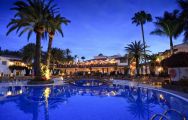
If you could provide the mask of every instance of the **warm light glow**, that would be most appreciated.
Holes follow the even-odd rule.
[[[159,98],[163,100],[164,98],[162,94],[161,95],[160,93]]]
[[[136,62],[132,61],[134,62],[131,62],[130,67],[130,74],[132,77],[135,73],[136,67]]]
[[[21,90],[20,89],[19,94],[22,94],[24,92]]]
[[[158,58],[157,57],[156,62],[160,63],[161,60]]]
[[[15,64],[13,62],[9,62],[10,67],[11,66]]]
[[[7,96],[11,96],[12,94],[11,90],[10,92],[9,90],[7,93]]]
[[[116,94],[116,92],[114,91],[112,91],[110,92],[112,96],[115,96]]]
[[[156,70],[159,72],[163,71],[163,69],[164,68],[160,67]]]
[[[45,99],[45,108],[48,114],[48,99],[51,92],[51,90],[48,86],[47,89],[46,87],[43,93],[43,95]]]
[[[45,77],[48,81],[50,78],[50,70],[48,68],[45,72]]]
[[[44,91],[43,94],[45,98],[46,106],[47,108],[48,106],[48,99],[51,92],[51,90],[48,86]]]

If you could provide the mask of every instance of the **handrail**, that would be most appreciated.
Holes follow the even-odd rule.
[[[166,116],[168,112],[172,111],[173,112],[178,113],[183,119],[181,120],[186,120],[185,116],[183,115],[182,114],[182,113],[174,109],[171,109],[167,110],[162,114]],[[161,120],[162,120],[162,118],[158,119]]]
[[[156,117],[161,116],[162,120],[164,118],[167,120],[168,120],[170,119],[165,116],[166,115],[160,114],[155,114],[155,116],[154,114],[150,120],[154,120]]]

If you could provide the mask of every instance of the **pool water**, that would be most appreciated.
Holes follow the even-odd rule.
[[[99,80],[76,80],[76,81],[69,83],[77,86],[88,87],[98,87],[104,85],[108,84],[107,83],[107,82]]]
[[[188,103],[180,99],[169,94],[149,89],[133,87],[122,85],[123,86],[117,85],[93,87],[84,87],[72,85],[66,84],[68,85],[56,86],[34,87],[23,86],[11,87],[0,87],[0,120],[149,120],[154,114],[158,113],[162,113],[166,110],[170,109],[174,109],[180,111],[188,119]],[[169,113],[168,116],[171,120],[182,120],[179,114],[173,113]]]

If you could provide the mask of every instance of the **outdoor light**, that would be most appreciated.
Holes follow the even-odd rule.
[[[19,94],[22,94],[24,92],[21,90],[20,89]]]
[[[50,71],[51,70],[47,69],[45,75],[45,77],[48,81],[50,78]]]
[[[13,62],[9,62],[10,67],[11,66],[15,64]]]
[[[162,94],[160,94],[159,97],[162,101],[164,98]]]
[[[9,90],[7,93],[7,96],[11,96],[12,94],[11,90],[10,92]]]
[[[156,70],[159,72],[160,72],[164,69],[161,67],[160,67]]]

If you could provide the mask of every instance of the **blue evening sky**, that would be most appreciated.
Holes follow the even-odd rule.
[[[73,55],[77,54],[79,57],[84,56],[88,59],[102,52],[104,55],[125,54],[124,47],[132,41],[138,40],[142,40],[140,26],[136,27],[136,25],[132,23],[131,19],[134,15],[134,13],[143,10],[152,14],[153,18],[157,16],[162,16],[164,11],[171,11],[174,9],[178,9],[178,4],[177,6],[176,0],[55,0],[58,4],[61,10],[62,15],[71,20],[71,24],[67,26],[62,26],[64,30],[64,39],[60,35],[56,35],[53,43],[53,47],[58,47],[63,49],[67,48],[71,49]],[[18,50],[22,47],[30,42],[35,42],[35,38],[34,33],[29,42],[28,43],[26,34],[19,38],[15,33],[16,32],[12,33],[8,36],[6,36],[7,29],[6,26],[11,18],[13,17],[15,11],[10,11],[11,5],[17,0],[1,0],[0,11],[1,11],[0,18],[0,46],[3,49]],[[154,53],[163,51],[169,48],[169,39],[164,36],[162,37],[148,34],[154,29],[153,23],[148,23],[144,25],[145,31],[146,42],[150,47],[149,49]],[[43,50],[47,50],[47,41],[43,40],[42,44]],[[174,44],[178,44],[182,42],[182,37],[180,37],[176,40],[174,40]]]

